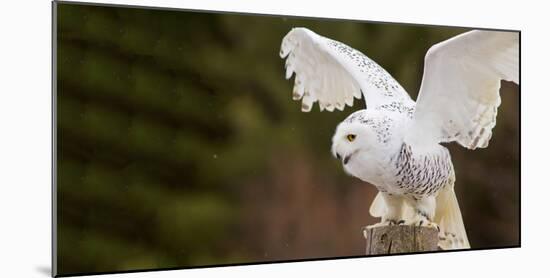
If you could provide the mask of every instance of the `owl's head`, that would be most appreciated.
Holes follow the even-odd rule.
[[[360,110],[352,114],[342,122],[338,126],[332,140],[332,154],[343,163],[344,167],[351,161],[356,160],[360,157],[383,154],[386,151],[395,143],[392,137],[394,128],[392,119],[379,113],[364,110]]]

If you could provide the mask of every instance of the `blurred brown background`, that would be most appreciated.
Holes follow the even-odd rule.
[[[300,113],[300,104],[291,100],[292,82],[284,79],[284,63],[278,56],[281,39],[292,27],[305,26],[320,34],[345,43],[365,53],[392,74],[415,99],[422,75],[424,54],[431,45],[463,32],[468,29],[279,17],[57,4],[57,215],[58,272],[68,273],[214,265],[266,261],[362,255],[365,247],[360,227],[376,222],[367,213],[375,192],[374,187],[346,175],[330,153],[330,139],[337,124],[353,111],[364,107],[361,100],[343,112],[320,113],[317,104],[311,113]],[[457,176],[456,189],[472,248],[484,248],[519,245],[519,94],[517,84],[503,83],[502,100],[497,123],[489,148],[469,151],[454,144],[450,145]]]

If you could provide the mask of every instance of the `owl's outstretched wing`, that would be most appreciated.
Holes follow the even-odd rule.
[[[413,123],[405,138],[407,142],[414,146],[428,146],[435,143],[455,141],[467,148],[471,149],[487,147],[492,134],[492,129],[496,123],[497,109],[500,104],[500,97],[499,92],[502,79],[519,84],[519,32],[481,31],[476,30],[459,35],[448,40],[432,46],[425,56],[424,74],[413,118]]]
[[[375,106],[397,102],[408,105],[414,103],[406,92],[396,80],[380,66],[360,52],[344,44],[321,36],[305,28],[293,28],[283,39],[280,52],[281,59],[286,57],[286,78],[289,79],[295,72],[295,83],[293,91],[293,100],[302,100],[302,111],[309,112],[314,102],[318,101],[321,111],[326,110],[331,111],[335,108],[341,110],[347,105],[352,107],[354,98],[361,98],[361,91],[367,104]]]

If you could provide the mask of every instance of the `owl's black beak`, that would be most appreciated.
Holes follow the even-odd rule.
[[[347,157],[343,157],[338,153],[335,154],[337,159],[341,160],[344,165],[346,165],[349,161],[353,153],[346,156]]]
[[[343,164],[346,165],[349,161],[352,155],[351,153],[350,155],[346,156],[343,160]]]

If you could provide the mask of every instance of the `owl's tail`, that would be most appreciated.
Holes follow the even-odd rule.
[[[438,244],[440,248],[445,250],[454,249],[469,249],[470,247],[458,202],[454,189],[454,181],[441,189],[436,199],[436,211],[434,219],[434,222],[438,224],[440,228],[440,239]]]

